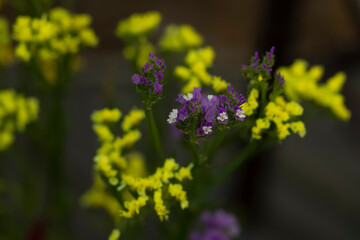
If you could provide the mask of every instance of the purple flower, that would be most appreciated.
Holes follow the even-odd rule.
[[[148,62],[143,66],[145,67],[142,67],[142,70],[144,74],[151,70],[153,68],[153,64],[152,64]]]
[[[203,121],[200,126],[201,127],[197,129],[197,136],[203,136],[208,135],[212,133],[212,127],[210,123]]]
[[[274,54],[275,46],[272,46],[269,52],[268,53],[268,59],[267,57],[269,63],[272,59]]]
[[[186,120],[189,116],[188,110],[189,106],[189,103],[186,104],[179,110],[178,115],[178,120],[182,122],[182,121]]]
[[[154,86],[153,93],[156,94],[160,94],[162,90],[162,86],[164,86],[158,82],[160,81],[156,81],[154,84]]]
[[[259,59],[259,55],[257,51],[256,51],[254,56],[253,61],[254,63],[250,66],[254,69],[256,69]]]
[[[156,79],[156,80],[160,82],[163,78],[164,75],[162,74],[161,70],[157,71],[157,70],[154,71],[154,75]]]
[[[149,56],[150,60],[154,61],[158,58],[156,56],[150,53],[149,52]]]
[[[228,119],[227,108],[222,105],[217,111],[217,119],[220,124],[226,124],[228,123]]]
[[[246,116],[244,112],[244,110],[242,110],[242,109],[238,107],[234,112],[235,112],[234,115],[235,119],[241,121],[243,121],[244,120]]]
[[[185,97],[184,99],[184,94],[180,93],[179,95],[178,93],[178,99],[177,97],[176,101],[182,104],[185,104],[186,102]]]
[[[230,238],[224,233],[218,230],[214,229],[211,229],[207,231],[206,230],[205,234],[204,234],[202,239],[205,240],[229,240]]]
[[[248,67],[244,64],[241,65],[241,66],[243,70],[247,68]]]
[[[201,219],[207,229],[218,229],[223,231],[230,237],[235,237],[239,235],[240,231],[240,229],[237,221],[234,215],[227,213],[223,210],[219,210],[212,214],[208,212],[203,213],[201,217]]]
[[[192,102],[194,103],[198,103],[201,99],[202,95],[201,97],[201,88],[194,88],[193,97]]]
[[[280,72],[276,74],[277,77],[280,85],[281,85],[285,83],[284,77],[282,76],[281,76]]]
[[[227,96],[223,95],[221,95],[220,94],[219,99],[220,104],[225,104],[227,101]]]
[[[245,97],[241,94],[236,92],[233,87],[232,89],[230,86],[230,84],[227,89],[228,92],[236,102],[239,105],[241,105],[245,103],[246,101]]]
[[[140,83],[140,79],[141,79],[139,74],[136,74],[132,75],[132,82],[136,85]]]

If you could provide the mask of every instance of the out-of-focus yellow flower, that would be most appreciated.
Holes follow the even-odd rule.
[[[56,59],[66,54],[76,54],[84,47],[95,47],[98,43],[98,39],[94,32],[90,27],[91,21],[91,17],[85,14],[73,15],[63,8],[55,8],[50,11],[48,17],[44,16],[40,18],[33,18],[26,16],[18,16],[13,27],[13,38],[19,43],[14,54],[25,62],[29,61],[31,58],[45,60]]]
[[[111,233],[108,239],[109,240],[117,240],[119,239],[121,234],[120,231],[121,230],[115,229],[111,232]]]
[[[192,92],[194,87],[208,86],[214,83],[214,77],[207,72],[207,68],[211,67],[214,59],[215,53],[211,47],[206,47],[201,49],[189,51],[185,58],[185,62],[187,66],[177,66],[174,71],[175,76],[188,83],[182,88],[182,92],[185,94]],[[218,90],[222,90],[223,85],[221,81],[216,77],[215,78],[216,82],[214,87]]]
[[[39,108],[37,99],[33,98],[26,98],[22,95],[18,94],[13,90],[1,90],[0,93],[0,151],[7,149],[13,142],[15,138],[15,130],[22,132],[24,131],[26,126],[31,122],[37,120],[38,116]]]
[[[121,38],[136,38],[140,36],[146,35],[153,31],[153,30],[157,28],[161,20],[161,15],[159,12],[153,11],[141,14],[134,14],[132,15],[128,18],[119,22],[117,27],[116,30],[116,35]]]
[[[213,79],[213,90],[217,93],[223,92],[226,91],[229,84],[229,83],[219,77],[214,76]]]
[[[254,87],[251,91],[247,100],[247,102],[246,102],[241,106],[247,116],[251,116],[257,108],[259,104],[258,103],[257,99],[259,98],[259,91],[255,88]]]
[[[197,33],[193,27],[189,25],[169,25],[166,29],[164,34],[161,39],[159,44],[160,44],[161,49],[165,51],[178,51],[189,50],[189,49],[198,47],[203,43],[203,39],[199,33]]]
[[[343,96],[340,92],[345,81],[346,77],[345,73],[339,72],[329,79],[323,84],[319,83],[324,71],[322,66],[313,66],[308,70],[308,63],[304,60],[296,60],[290,67],[281,67],[277,70],[285,79],[284,90],[287,97],[291,100],[299,101],[302,100],[309,100],[313,101],[319,105],[328,108],[333,112],[335,116],[342,120],[347,120],[350,118],[351,114],[345,105],[345,100]]]
[[[143,110],[133,109],[125,117],[122,123],[122,127],[123,131],[127,132],[134,127],[138,126],[141,121],[145,118],[145,114]]]

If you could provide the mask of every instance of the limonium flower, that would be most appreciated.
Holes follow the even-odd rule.
[[[140,74],[134,74],[131,78],[134,85],[136,85],[137,92],[141,94],[146,105],[146,106],[150,106],[154,103],[161,98],[162,89],[165,82],[163,79],[164,75],[163,73],[166,67],[163,59],[160,59],[150,53],[149,54],[150,61],[145,64],[142,68]]]
[[[203,43],[203,39],[199,33],[197,33],[193,27],[189,25],[171,25],[167,26],[164,34],[160,40],[159,44],[161,49],[165,51],[180,51],[187,50],[198,47]]]
[[[201,222],[204,227],[204,233],[196,232],[192,232],[190,236],[190,240],[206,240],[210,239],[223,240],[228,240],[232,239],[236,237],[240,234],[240,229],[239,225],[235,216],[222,210],[218,210],[213,213],[208,212],[204,212],[201,216]]]
[[[216,126],[230,126],[238,123],[244,120],[246,117],[242,108],[241,107],[246,101],[242,94],[237,93],[234,89],[229,86],[226,95],[201,95],[201,88],[194,88],[193,93],[183,94],[179,94],[176,100],[178,102],[182,105],[179,109],[174,109],[171,111],[167,120],[168,123],[174,125],[179,129],[190,136],[202,137],[212,134]]]
[[[27,98],[20,94],[18,94],[13,90],[1,90],[0,93],[0,151],[7,149],[13,142],[15,138],[15,132],[18,131],[23,132],[28,124],[38,119],[39,107],[38,100],[31,97]]]
[[[160,13],[155,11],[145,13],[141,14],[135,14],[131,15],[128,19],[122,20],[118,23],[116,30],[116,35],[121,38],[129,39],[134,38],[138,38],[142,36],[145,36],[151,32],[158,27],[158,26],[161,21],[161,15]]]
[[[114,209],[118,209],[118,216],[122,218],[133,218],[140,214],[141,209],[146,206],[152,204],[161,221],[168,218],[169,211],[167,206],[170,199],[174,199],[178,201],[182,209],[187,208],[189,204],[186,193],[181,183],[187,179],[192,179],[191,172],[193,165],[191,164],[185,167],[180,167],[173,158],[166,159],[163,166],[156,169],[154,174],[148,176],[142,156],[130,151],[136,141],[138,141],[141,135],[140,131],[136,129],[140,122],[145,117],[142,111],[134,109],[125,117],[122,126],[124,133],[122,137],[117,136],[112,127],[121,119],[121,112],[116,109],[103,109],[93,113],[91,117],[94,123],[94,130],[101,144],[94,159],[96,172],[111,189],[118,192],[121,197],[116,199],[121,202],[120,206],[114,203],[112,198],[105,193],[101,185],[94,185],[93,189],[86,193],[83,200],[87,205],[102,206],[106,203],[112,203],[111,208],[105,207],[112,215]],[[144,72],[152,70],[148,64],[144,68]],[[155,65],[158,60],[153,58]]]
[[[289,99],[297,101],[304,100],[312,101],[319,105],[330,109],[336,117],[342,120],[348,120],[352,114],[345,105],[345,98],[340,92],[345,82],[346,76],[344,72],[339,72],[322,84],[320,83],[320,79],[322,78],[324,70],[322,66],[312,66],[307,70],[309,64],[304,60],[295,60],[291,66],[287,67],[284,66],[277,69],[278,74],[282,75],[286,82],[284,89],[285,94]]]
[[[39,58],[43,60],[53,60],[65,54],[74,54],[84,47],[95,47],[98,43],[98,39],[94,32],[90,27],[91,21],[91,16],[83,14],[79,15],[73,15],[63,8],[55,8],[50,11],[48,17],[44,16],[41,18],[33,18],[26,16],[19,16],[16,20],[13,29],[13,37],[18,43],[16,50],[16,56],[24,61],[28,61],[32,58]]]
[[[211,85],[213,80],[212,76],[208,73],[207,69],[212,66],[215,55],[214,50],[210,47],[206,47],[201,49],[193,50],[189,51],[185,58],[185,62],[187,66],[177,66],[174,71],[176,77],[182,80],[186,83],[182,90],[184,94],[192,92],[194,87],[199,88],[203,86],[207,86]]]

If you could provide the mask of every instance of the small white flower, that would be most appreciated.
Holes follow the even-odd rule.
[[[211,101],[213,97],[213,95],[208,95],[207,97],[209,98],[207,99]]]
[[[238,109],[236,112],[237,119],[238,118],[242,120],[247,116],[244,114],[244,110]]]
[[[228,116],[226,112],[221,112],[217,118],[218,121],[223,122],[228,119]]]
[[[167,120],[169,124],[173,124],[172,123],[176,122],[176,121],[178,114],[178,109],[173,109],[171,113],[170,111],[169,118]]]
[[[192,93],[188,93],[188,94],[183,96],[183,97],[186,101],[190,101],[193,97],[193,94]]]
[[[203,126],[203,130],[206,135],[210,134],[211,132],[212,134],[212,126]]]

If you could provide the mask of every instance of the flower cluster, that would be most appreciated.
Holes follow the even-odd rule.
[[[136,74],[132,75],[132,81],[136,86],[137,90],[142,96],[146,106],[150,106],[156,102],[160,98],[164,82],[163,79],[164,75],[163,73],[166,67],[163,59],[160,59],[150,53],[149,52],[150,61],[145,64],[142,68],[140,74]]]
[[[176,77],[186,82],[185,86],[181,89],[184,94],[191,93],[194,87],[199,88],[203,86],[209,86],[213,85],[214,91],[218,93],[226,90],[228,83],[227,83],[219,77],[214,77],[208,73],[207,69],[212,66],[215,55],[214,50],[210,47],[200,48],[202,49],[193,50],[189,51],[185,58],[185,62],[187,66],[177,66],[174,71]]]
[[[168,218],[169,211],[165,204],[165,197],[171,197],[179,201],[182,209],[187,208],[188,204],[186,194],[181,183],[186,179],[192,179],[191,174],[192,164],[186,167],[180,167],[173,158],[165,160],[164,166],[157,169],[153,175],[146,176],[146,170],[143,158],[138,154],[128,152],[134,143],[139,140],[141,135],[139,131],[135,129],[144,117],[144,112],[136,109],[131,111],[124,119],[122,123],[122,128],[125,133],[123,137],[115,137],[111,128],[113,124],[118,122],[121,117],[121,112],[116,109],[105,109],[94,112],[91,117],[94,123],[94,129],[101,143],[100,147],[95,158],[95,168],[97,171],[96,179],[98,175],[104,180],[106,184],[117,191],[121,196],[121,205],[116,203],[117,200],[108,195],[103,185],[95,181],[94,187],[83,196],[83,205],[90,206],[104,207],[113,215],[117,210],[117,216],[127,218],[132,218],[139,214],[141,208],[152,202],[154,203],[154,208],[161,220]]]
[[[12,60],[13,54],[13,50],[11,44],[10,36],[9,31],[9,24],[8,22],[5,18],[1,17],[0,17],[0,66],[6,65],[8,63]]]
[[[182,51],[187,50],[198,47],[203,43],[203,39],[199,33],[197,33],[193,27],[189,25],[169,25],[166,29],[164,34],[161,39],[159,44],[161,49],[165,51]]]
[[[176,100],[183,106],[179,109],[173,109],[171,113],[169,114],[168,123],[176,126],[176,127],[190,136],[193,136],[196,131],[196,136],[199,137],[208,135],[212,133],[214,127],[218,124],[221,126],[233,125],[240,121],[243,121],[246,117],[241,107],[246,101],[242,94],[237,93],[234,89],[229,86],[226,95],[218,95],[220,96],[212,95],[202,96],[201,92],[201,88],[194,88],[193,93],[183,94],[179,94]]]
[[[117,240],[119,239],[121,234],[120,231],[121,230],[115,229],[111,232],[111,233],[108,239],[109,240]]]
[[[61,56],[68,54],[74,54],[84,47],[95,47],[98,43],[98,39],[94,32],[90,27],[91,22],[91,18],[88,14],[71,15],[66,9],[60,8],[51,9],[48,16],[44,16],[41,18],[33,18],[26,16],[18,16],[13,28],[13,37],[19,43],[14,54],[22,60],[27,62],[32,58],[39,58],[42,60],[54,60]]]
[[[281,140],[285,139],[291,133],[298,133],[300,137],[305,137],[306,131],[303,121],[290,121],[295,118],[302,115],[303,109],[299,104],[293,101],[291,102],[286,102],[282,96],[278,96],[274,101],[269,102],[265,108],[265,118],[260,118],[256,120],[256,125],[252,129],[252,139],[261,139],[262,131],[270,128],[271,122],[275,124],[276,128],[276,134],[278,139]]]
[[[255,82],[265,82],[270,79],[271,79],[272,75],[271,74],[273,70],[272,68],[275,62],[275,56],[274,52],[276,47],[272,47],[269,52],[268,52],[264,55],[262,59],[259,57],[259,53],[255,51],[255,54],[251,61],[251,65],[242,65],[242,73],[248,78],[254,81]],[[280,81],[278,81],[278,83],[283,83]]]
[[[345,81],[346,77],[345,73],[339,72],[327,80],[325,84],[320,84],[319,82],[323,74],[324,70],[322,66],[313,66],[308,70],[308,63],[303,60],[296,60],[290,67],[280,67],[277,71],[283,75],[286,80],[286,84],[284,86],[284,90],[285,94],[289,99],[297,101],[302,100],[310,100],[315,102],[321,106],[328,108],[333,112],[335,116],[342,120],[347,120],[350,118],[351,114],[345,105],[345,101],[344,97],[340,92]]]
[[[201,215],[201,222],[204,226],[204,233],[194,232],[190,235],[190,240],[208,240],[212,239],[221,240],[228,240],[232,239],[236,237],[240,234],[240,230],[239,225],[235,216],[222,210],[217,210],[215,213],[205,212]]]
[[[147,35],[157,28],[162,18],[160,13],[155,11],[151,11],[153,12],[149,12],[141,14],[135,14],[131,15],[128,19],[122,20],[118,23],[118,25],[116,29],[116,35],[121,38],[127,39],[138,38],[142,36],[146,36]]]
[[[186,167],[179,168],[179,165],[171,158],[165,160],[163,167],[157,169],[154,174],[147,177],[135,177],[131,175],[122,175],[122,184],[120,188],[128,187],[132,193],[136,193],[138,197],[124,203],[125,210],[121,211],[120,215],[126,218],[132,218],[139,213],[141,208],[145,206],[147,203],[154,202],[154,208],[161,221],[162,220],[167,219],[169,212],[164,202],[164,197],[169,196],[179,201],[182,209],[188,208],[188,203],[186,193],[180,183],[186,179],[192,179],[191,172],[192,164]]]
[[[28,124],[34,121],[38,118],[39,107],[37,99],[31,97],[27,98],[17,93],[13,90],[1,90],[0,93],[0,151],[2,151],[9,147],[13,143],[15,136],[15,130],[23,132]]]

